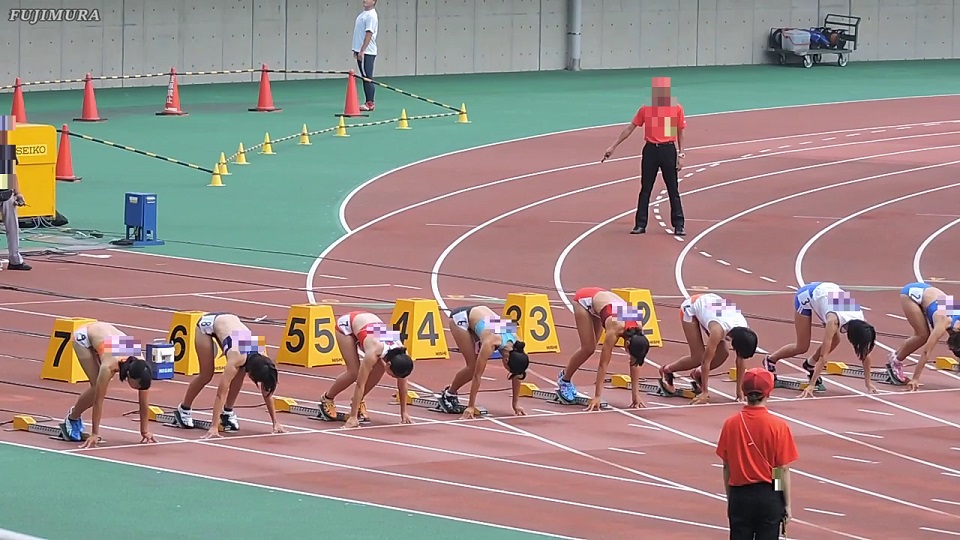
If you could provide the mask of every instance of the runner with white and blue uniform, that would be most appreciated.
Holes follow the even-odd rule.
[[[806,353],[810,346],[813,314],[815,314],[824,326],[822,344],[811,357],[803,361],[803,366],[810,378],[810,383],[803,391],[800,397],[811,397],[817,385],[821,385],[820,374],[826,365],[828,356],[840,344],[840,335],[845,333],[858,358],[863,364],[865,385],[869,393],[878,393],[870,377],[871,358],[870,354],[875,345],[876,332],[873,326],[866,322],[863,311],[850,294],[833,282],[813,282],[800,287],[794,297],[796,342],[784,346],[764,359],[763,366],[776,375],[776,364],[779,360]]]
[[[494,354],[498,354],[503,366],[511,374],[507,377],[512,381],[512,406],[515,414],[520,415],[526,414],[518,403],[520,385],[525,376],[530,361],[524,350],[524,342],[520,341],[516,333],[516,323],[508,319],[504,320],[486,305],[462,306],[451,311],[449,329],[465,362],[465,366],[457,372],[450,385],[446,387],[438,398],[441,411],[452,414],[462,413],[465,418],[472,418],[478,415],[476,407],[476,398],[488,360],[494,358]],[[469,402],[466,408],[460,405],[457,393],[467,382],[471,382]]]
[[[903,360],[922,347],[921,356],[912,376],[907,384],[910,390],[916,390],[920,387],[919,378],[931,354],[942,337],[946,334],[948,347],[956,357],[960,359],[960,305],[954,298],[938,288],[923,282],[915,282],[905,285],[900,292],[900,302],[904,315],[913,329],[914,335],[907,339],[896,352],[890,354],[890,363],[894,371],[903,379]]]

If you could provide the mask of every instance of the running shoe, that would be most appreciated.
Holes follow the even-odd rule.
[[[702,392],[702,381],[701,377],[702,371],[699,367],[692,371],[690,375],[691,381],[691,388],[694,393],[698,395]]]
[[[575,402],[578,393],[576,387],[572,382],[564,380],[565,374],[562,369],[559,373],[557,381],[558,387],[557,393],[561,400],[570,403]]]
[[[192,417],[192,411],[189,409],[184,409],[181,403],[174,412],[174,416],[175,424],[179,427],[187,429],[193,429],[194,425]]]
[[[770,355],[766,355],[763,360],[763,367],[772,373],[776,375],[776,362],[770,361]]]
[[[223,427],[225,431],[239,431],[239,423],[238,418],[235,412],[233,410],[225,412],[220,415],[220,422]]]
[[[810,364],[809,359],[805,359],[802,365],[803,369],[807,372],[808,376],[808,380],[812,383],[812,379],[815,369],[814,365]],[[818,387],[823,386],[822,378],[818,378],[814,384]]]
[[[324,394],[321,398],[318,409],[318,414],[316,418],[327,421],[336,421],[338,418],[338,413],[334,400],[327,398]]]
[[[904,372],[902,361],[898,359],[895,352],[890,352],[887,368],[889,377],[897,384],[905,384],[908,378]]]
[[[369,422],[370,419],[366,409],[365,402],[361,400],[358,410],[358,420],[361,422]]]
[[[82,440],[82,436],[84,432],[84,427],[82,419],[73,420],[69,418],[69,412],[64,421],[64,425],[66,429],[66,434],[69,440],[78,442]]]
[[[450,393],[448,385],[442,392],[438,398],[438,404],[442,412],[450,414],[457,414],[461,412],[461,406],[460,406],[457,394]]]
[[[665,370],[665,366],[661,366],[659,370],[660,378],[658,381],[663,391],[668,394],[674,394],[676,390],[674,383],[675,378],[673,373],[667,373]]]

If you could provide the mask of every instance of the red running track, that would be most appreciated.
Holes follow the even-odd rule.
[[[450,307],[530,289],[551,296],[563,354],[537,355],[529,380],[548,390],[577,342],[563,292],[587,285],[644,287],[654,291],[665,345],[643,370],[652,378],[658,365],[685,354],[674,312],[684,292],[707,288],[732,297],[751,320],[768,351],[792,340],[792,294],[798,266],[805,281],[830,280],[853,287],[881,335],[874,362],[879,363],[910,329],[898,315],[897,288],[915,279],[913,259],[926,239],[957,217],[950,203],[960,137],[960,98],[923,98],[739,113],[692,118],[683,186],[688,235],[682,242],[660,230],[669,206],[655,203],[647,236],[628,236],[637,186],[637,159],[625,157],[598,166],[597,155],[616,134],[616,126],[525,140],[438,158],[378,179],[352,197],[343,214],[353,231],[325,255],[311,280],[315,300],[345,304],[434,296]],[[598,414],[537,401],[525,402],[528,417],[512,417],[503,369],[491,364],[480,403],[491,411],[491,418],[464,422],[416,408],[416,425],[399,427],[388,380],[368,400],[374,425],[350,432],[296,416],[284,419],[291,433],[273,436],[258,394],[251,386],[241,397],[243,432],[213,442],[197,441],[198,435],[160,427],[161,445],[138,445],[134,393],[114,383],[105,417],[107,445],[89,452],[107,458],[386,504],[402,497],[409,508],[573,537],[629,538],[639,530],[681,538],[724,537],[725,507],[713,445],[722,420],[736,410],[731,383],[713,377],[713,405],[695,407],[648,395],[646,410],[630,410],[626,391],[609,389],[603,395],[616,409]],[[790,421],[802,453],[795,472],[794,535],[803,538],[937,538],[960,533],[960,502],[953,487],[960,476],[954,406],[959,375],[927,370],[924,391],[909,394],[885,385],[881,396],[864,397],[860,380],[828,376],[828,396],[800,401],[793,392],[778,390],[772,410]],[[48,258],[17,285],[112,301],[59,300],[37,292],[8,293],[0,305],[14,330],[45,335],[58,315],[108,319],[144,341],[164,335],[173,309],[225,310],[270,320],[253,328],[276,345],[289,304],[304,302],[303,275],[111,251],[111,259]],[[37,378],[45,343],[39,336],[11,336],[6,381],[30,384],[3,396],[4,408],[61,418],[80,388]],[[279,393],[313,403],[339,372],[336,368],[301,369],[284,366]],[[918,261],[924,278],[939,277],[948,293],[954,285],[949,247],[960,232],[948,227],[931,239]],[[441,390],[461,365],[455,352],[450,361],[419,361],[411,380],[419,390]],[[175,407],[186,386],[180,376],[157,386],[153,402]],[[79,451],[23,433],[2,433],[4,440]],[[590,392],[595,359],[573,378],[583,391]],[[246,472],[254,459],[271,474],[250,479]],[[799,360],[781,363],[781,373],[798,372]],[[631,140],[618,154],[637,154],[640,142]],[[142,283],[149,274],[154,294],[142,297]],[[362,246],[382,245],[368,261]],[[843,345],[836,359],[850,361],[849,346]],[[449,504],[469,492],[470,505]],[[821,133],[826,125],[844,127],[836,133]],[[619,355],[612,371],[627,370]],[[212,402],[212,386],[199,399]],[[389,306],[372,309],[387,316]]]

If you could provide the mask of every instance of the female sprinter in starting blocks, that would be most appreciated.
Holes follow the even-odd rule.
[[[736,354],[737,382],[737,400],[741,402],[744,398],[741,382],[745,361],[755,354],[758,344],[757,334],[750,328],[745,318],[735,305],[714,293],[692,295],[680,305],[682,326],[691,354],[660,368],[660,385],[665,393],[675,394],[674,372],[693,368],[690,376],[693,381],[695,396],[691,404],[709,403],[709,372],[723,365],[729,356],[728,341]],[[706,331],[707,339],[704,344],[702,331]]]
[[[488,361],[497,352],[505,368],[511,374],[507,377],[512,381],[512,407],[516,416],[525,414],[518,402],[521,381],[525,378],[530,359],[524,351],[525,344],[517,339],[515,322],[509,320],[505,321],[487,306],[477,305],[460,307],[451,311],[449,329],[466,364],[454,377],[450,385],[445,388],[438,399],[438,403],[443,412],[453,414],[462,413],[464,418],[473,418],[477,416],[476,401],[482,378]],[[469,401],[465,408],[460,405],[457,394],[461,387],[471,381]]]
[[[812,325],[812,315],[816,314],[825,327],[821,345],[814,353],[812,357],[804,360],[803,365],[809,376],[809,384],[802,392],[800,397],[812,397],[816,386],[820,380],[820,375],[826,365],[828,355],[840,344],[840,334],[846,333],[857,357],[863,364],[865,385],[869,394],[879,393],[870,377],[872,363],[870,354],[875,345],[876,332],[873,326],[866,322],[862,309],[849,294],[833,282],[814,282],[803,286],[796,292],[794,300],[794,324],[796,331],[796,343],[786,345],[764,359],[763,366],[776,375],[776,363],[782,359],[805,353],[809,349]]]
[[[918,282],[908,284],[901,289],[900,302],[904,315],[913,329],[914,335],[906,340],[897,351],[890,354],[888,368],[900,381],[905,379],[902,362],[907,357],[922,347],[921,356],[912,376],[907,383],[909,390],[914,391],[920,388],[919,378],[930,355],[941,338],[947,335],[947,346],[956,357],[960,359],[960,307],[952,297],[947,295],[941,290],[928,284]]]
[[[337,321],[337,342],[346,364],[346,369],[322,396],[319,406],[319,415],[327,420],[336,420],[337,414],[334,398],[352,384],[356,383],[350,413],[343,427],[351,428],[358,427],[360,420],[369,420],[363,399],[378,384],[385,372],[397,379],[397,384],[401,423],[406,424],[413,423],[407,412],[407,387],[406,378],[412,373],[414,365],[401,341],[399,332],[394,331],[375,314],[361,311],[354,311],[339,317]]]
[[[570,357],[566,368],[558,374],[558,396],[564,401],[571,403],[577,399],[577,389],[571,381],[574,374],[596,350],[602,331],[607,332],[601,350],[594,394],[585,410],[599,410],[607,366],[611,360],[614,347],[618,339],[623,338],[625,352],[629,355],[632,392],[632,407],[644,407],[639,392],[640,366],[644,363],[650,345],[642,330],[640,314],[615,293],[596,287],[578,289],[574,296],[573,310],[581,347]]]
[[[77,329],[72,338],[72,345],[82,368],[91,385],[78,398],[75,404],[69,411],[64,423],[66,431],[63,435],[68,440],[81,442],[84,428],[81,416],[88,408],[93,408],[91,436],[82,444],[80,448],[94,448],[98,443],[104,402],[110,381],[118,373],[121,381],[127,382],[130,387],[138,390],[141,443],[157,442],[148,429],[148,392],[152,382],[152,375],[149,365],[141,355],[141,347],[132,337],[128,336],[109,323],[96,322]]]
[[[273,433],[285,432],[277,419],[272,396],[278,383],[278,371],[273,361],[262,353],[258,337],[252,335],[247,326],[235,315],[227,313],[205,313],[198,322],[195,343],[200,372],[188,385],[183,401],[174,413],[175,421],[179,426],[190,429],[194,426],[191,408],[194,401],[202,389],[211,381],[215,371],[215,344],[219,346],[226,359],[226,365],[222,374],[214,401],[212,419],[220,419],[220,425],[229,430],[239,430],[239,423],[233,408],[241,390],[246,374],[260,389],[273,425]],[[219,437],[218,424],[215,420],[203,438]]]

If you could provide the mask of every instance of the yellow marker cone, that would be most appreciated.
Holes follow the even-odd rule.
[[[312,144],[309,139],[309,136],[306,124],[304,124],[299,139],[299,145],[310,145]]]
[[[341,116],[334,136],[339,137],[349,137],[346,131],[346,126],[343,115]]]
[[[468,119],[465,103],[462,103],[458,116],[457,123],[471,123]]]
[[[220,171],[220,164],[216,163],[214,167],[214,171],[212,175],[210,183],[209,182],[208,187],[220,187],[224,186],[221,176]]]
[[[405,130],[411,129],[409,126],[409,120],[405,109],[402,109],[401,116],[399,120],[398,125],[396,129]]]
[[[245,151],[242,143],[240,143],[239,147],[234,164],[237,165],[248,165],[249,163],[246,159],[245,155]]]
[[[272,155],[276,154],[272,151],[271,141],[270,140],[269,133],[265,133],[265,135],[260,154],[268,155]]]
[[[221,176],[227,176],[233,174],[228,171],[227,165],[227,161],[225,155],[225,153],[221,152],[218,164],[220,167],[220,172]]]

